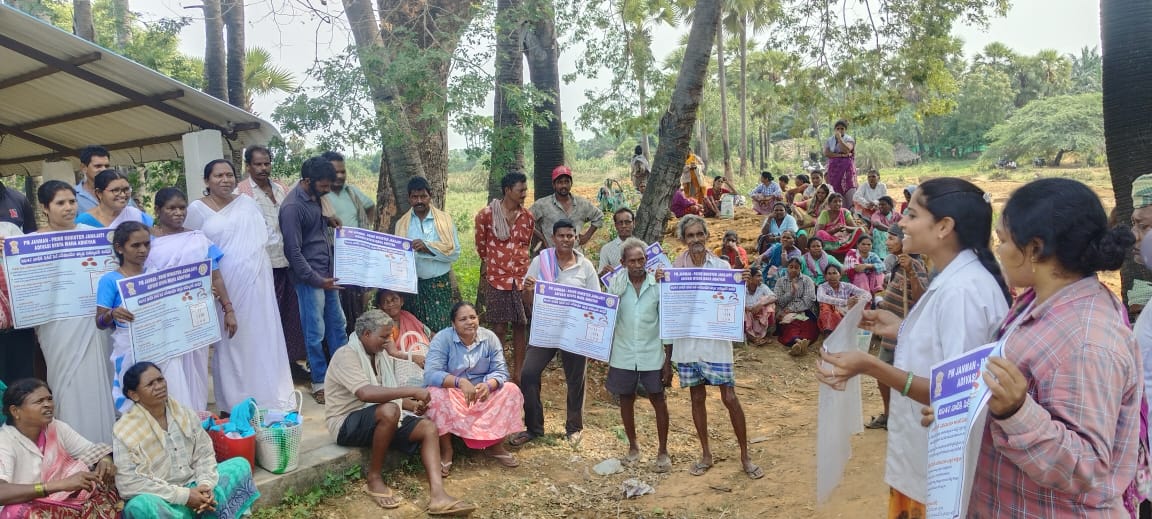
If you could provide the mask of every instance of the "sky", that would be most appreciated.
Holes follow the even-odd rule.
[[[246,5],[246,38],[248,46],[259,46],[271,51],[275,63],[294,72],[299,82],[305,79],[305,72],[315,61],[341,52],[350,43],[350,34],[342,21],[343,14],[338,0],[251,0]],[[970,57],[990,42],[1000,41],[1019,53],[1033,54],[1042,49],[1055,49],[1063,54],[1077,53],[1080,48],[1099,46],[1099,2],[1083,0],[1014,0],[1006,17],[992,20],[987,28],[959,26],[953,32],[965,41],[965,53]],[[202,11],[183,7],[200,4],[195,0],[132,0],[132,10],[142,14],[145,19],[182,16],[198,17]],[[574,121],[579,106],[585,102],[585,90],[607,86],[608,80],[605,73],[601,79],[578,78],[571,83],[561,85],[561,108],[565,121]],[[181,33],[181,49],[188,54],[202,56],[204,51],[204,25],[197,20]],[[559,63],[561,75],[574,72],[575,60],[581,49],[568,47],[561,41],[562,52]],[[254,110],[267,120],[284,95],[261,97],[255,100]],[[675,42],[686,29],[663,28],[654,36],[656,41]],[[327,22],[317,15],[305,11],[304,5],[326,10],[333,21]],[[449,147],[458,148],[465,145],[463,138],[450,131]],[[655,53],[659,62],[675,45],[656,45]],[[592,132],[572,126],[578,139],[592,137]],[[492,114],[492,99],[489,95],[487,106],[480,108],[483,113]]]

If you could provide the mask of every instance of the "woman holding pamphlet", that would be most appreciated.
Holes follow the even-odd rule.
[[[995,231],[998,238],[997,252],[1008,284],[1021,292],[999,332],[1003,357],[990,357],[982,378],[991,395],[968,511],[970,517],[1120,517],[1125,515],[1124,491],[1136,477],[1141,440],[1141,357],[1122,302],[1097,278],[1097,271],[1119,269],[1136,240],[1127,226],[1110,227],[1098,196],[1080,182],[1059,177],[1033,181],[1014,192],[1006,204]],[[1053,207],[1080,216],[1074,219],[1052,218]]]
[[[115,413],[111,395],[108,391],[113,379],[112,367],[109,358],[111,351],[111,334],[92,326],[91,317],[76,317],[47,322],[35,328],[46,362],[48,383],[54,390],[56,417],[70,424],[84,437],[97,442],[111,444]],[[77,205],[75,189],[63,181],[49,180],[38,188],[37,197],[46,215],[48,226],[41,233],[95,229],[88,225],[75,223]]]
[[[988,343],[995,338],[997,327],[1008,311],[1008,293],[998,266],[989,247],[992,224],[992,210],[989,196],[970,182],[955,178],[938,178],[923,183],[911,200],[907,217],[901,223],[904,233],[903,251],[926,255],[939,270],[928,289],[903,320],[885,310],[865,310],[860,326],[881,336],[898,339],[894,362],[891,366],[866,352],[824,353],[816,375],[820,381],[839,390],[849,378],[862,374],[870,375],[892,388],[885,481],[891,486],[888,517],[924,517],[927,497],[927,431],[920,423],[921,407],[929,403],[929,376],[932,365]]]

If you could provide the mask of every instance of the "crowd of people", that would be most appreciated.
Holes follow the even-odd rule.
[[[271,150],[256,145],[245,150],[243,180],[225,159],[204,165],[204,195],[193,200],[175,187],[155,192],[151,215],[135,206],[130,185],[102,147],[84,150],[80,184],[46,181],[36,194],[48,228],[37,229],[35,209],[18,191],[0,187],[4,236],[108,227],[118,267],[99,280],[94,314],[4,333],[3,411],[7,424],[0,428],[0,517],[240,517],[259,495],[244,459],[217,462],[200,414],[209,410],[209,378],[217,410],[227,410],[250,397],[270,409],[291,407],[293,370],[306,372],[330,436],[338,445],[370,448],[363,491],[383,510],[402,505],[381,474],[388,450],[420,455],[427,475],[429,515],[467,515],[477,506],[448,492],[443,481],[453,473],[454,438],[510,470],[521,464],[512,450],[546,434],[540,376],[557,355],[561,359],[566,390],[564,436],[575,447],[582,441],[587,358],[567,350],[531,344],[527,334],[536,283],[546,281],[614,295],[619,301],[605,388],[618,397],[628,450],[620,459],[631,466],[642,461],[635,420],[636,395],[646,395],[655,412],[658,448],[648,465],[653,472],[670,472],[668,388],[675,377],[688,392],[700,453],[686,471],[700,477],[716,463],[708,428],[708,386],[717,387],[739,448],[740,471],[753,480],[766,476],[749,454],[746,417],[737,394],[733,341],[699,338],[661,339],[659,330],[661,269],[648,270],[647,244],[633,235],[635,213],[624,207],[610,216],[616,232],[592,261],[585,250],[606,220],[599,207],[572,192],[573,172],[564,165],[552,171],[553,194],[526,206],[527,176],[511,171],[501,179],[501,195],[479,211],[472,222],[482,275],[483,316],[471,302],[452,300],[450,277],[462,246],[451,214],[432,206],[428,181],[414,176],[406,187],[411,209],[398,217],[394,233],[412,240],[419,282],[416,294],[347,286],[333,276],[332,230],[343,226],[374,227],[383,209],[345,180],[344,157],[332,151],[305,161],[292,187],[270,178]],[[889,429],[885,480],[891,487],[889,517],[924,517],[927,489],[928,375],[933,364],[990,342],[1002,342],[1005,357],[991,359],[983,378],[992,393],[969,510],[972,517],[1135,517],[1148,480],[1145,388],[1152,380],[1142,349],[1152,349],[1152,316],[1141,315],[1132,333],[1125,308],[1095,274],[1116,269],[1139,241],[1145,261],[1152,261],[1152,245],[1139,234],[1152,229],[1152,175],[1134,185],[1133,229],[1109,225],[1100,201],[1085,185],[1066,179],[1037,179],[1014,192],[994,226],[989,195],[965,180],[940,177],[906,189],[899,209],[874,170],[857,187],[853,141],[841,120],[825,145],[829,181],[817,170],[791,179],[766,172],[747,198],[765,219],[754,251],[712,221],[735,188],[721,178],[704,190],[703,163],[691,153],[672,204],[683,252],[672,258],[672,268],[740,269],[747,292],[744,323],[747,343],[763,347],[774,339],[796,357],[807,354],[857,304],[867,305],[860,326],[878,337],[880,354],[822,352],[816,379],[836,389],[859,374],[876,378],[885,408],[866,427]],[[153,270],[210,260],[221,342],[157,363],[135,360],[128,330],[135,316],[123,306],[115,281]],[[47,368],[47,382],[30,377],[37,342]],[[647,182],[647,162],[634,161],[633,182]],[[714,232],[723,237],[717,249],[706,247]],[[1056,207],[1078,218],[1052,219]],[[604,287],[600,277],[620,268]]]

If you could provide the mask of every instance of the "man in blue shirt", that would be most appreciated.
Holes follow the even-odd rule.
[[[324,405],[324,384],[328,363],[322,343],[326,338],[329,351],[334,352],[347,342],[345,317],[340,304],[338,280],[332,277],[332,255],[326,232],[327,218],[323,215],[320,200],[323,195],[329,192],[336,176],[335,169],[329,161],[321,157],[313,157],[304,162],[299,183],[287,196],[279,211],[279,222],[283,237],[285,255],[289,263],[290,277],[296,291],[308,360],[311,368],[312,396],[317,403]]]
[[[404,306],[426,326],[435,333],[450,325],[449,311],[453,303],[451,281],[451,266],[459,258],[461,250],[456,227],[450,214],[431,206],[430,187],[425,177],[411,177],[407,187],[411,209],[397,220],[395,227],[395,235],[413,240],[413,249],[416,253],[416,267],[418,279],[417,294],[406,295]]]
[[[83,177],[76,186],[77,214],[83,214],[96,207],[99,203],[95,195],[95,176],[105,169],[110,168],[110,153],[105,147],[95,145],[85,147],[81,152],[80,157],[82,166],[79,170]],[[129,205],[132,205],[130,200]]]

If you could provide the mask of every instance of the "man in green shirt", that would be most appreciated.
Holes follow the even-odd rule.
[[[329,193],[324,195],[324,199],[332,210],[336,227],[343,226],[375,230],[376,214],[375,201],[353,185],[347,183],[347,173],[344,156],[337,151],[326,151],[321,156],[332,164],[336,172],[336,178]],[[341,306],[346,317],[346,333],[351,335],[357,318],[365,311],[364,288],[350,285],[341,285],[345,288],[340,293]]]
[[[606,291],[620,298],[606,384],[607,391],[620,396],[620,408],[622,420],[629,443],[629,451],[623,462],[631,464],[640,460],[635,428],[634,409],[638,384],[643,385],[656,414],[659,449],[653,468],[655,472],[668,472],[671,468],[671,462],[667,449],[667,439],[669,427],[669,416],[665,398],[664,387],[671,384],[672,370],[670,359],[671,343],[664,344],[659,335],[659,289],[653,275],[646,270],[646,244],[637,238],[628,238],[622,245],[622,262],[628,275],[616,275]]]

